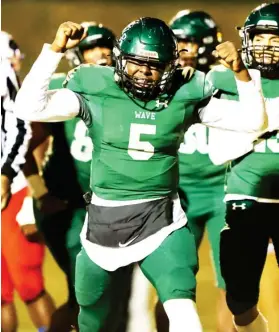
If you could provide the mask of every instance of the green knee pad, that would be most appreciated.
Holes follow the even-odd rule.
[[[198,263],[197,252],[194,237],[188,227],[182,227],[169,235],[157,249],[143,260],[140,264],[140,266],[143,272],[156,289],[161,302],[164,302],[171,299],[191,299],[195,301],[196,293],[196,274],[198,270]]]
[[[80,307],[79,320],[80,332],[98,332],[100,331],[105,332],[109,331],[112,332],[116,331],[121,320],[121,315],[119,312],[123,313],[123,306],[128,305],[122,301],[128,301],[128,293],[126,293],[130,286],[132,273],[132,266],[122,268],[112,272],[106,271],[93,262],[88,256],[83,248],[77,257],[76,268],[76,279],[75,283],[76,295],[77,300]]]
[[[111,277],[109,272],[104,270],[93,262],[88,256],[83,248],[76,258],[76,265],[75,288],[77,301],[80,307],[80,311],[78,320],[80,329],[81,332],[98,331],[102,328],[108,315],[110,302],[107,292],[110,287]]]
[[[218,288],[225,289],[225,283],[221,275],[220,266],[220,261],[219,257],[220,253],[220,233],[225,224],[225,205],[223,201],[222,188],[219,188],[219,193],[206,194],[188,193],[187,202],[184,197],[182,204],[187,207],[186,212],[189,227],[195,237],[197,247],[199,247],[203,237],[205,230],[207,230],[209,240],[211,248],[211,256],[215,274],[216,282]]]

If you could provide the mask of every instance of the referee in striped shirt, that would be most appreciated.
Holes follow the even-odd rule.
[[[25,154],[26,154],[31,136],[31,127],[29,123],[16,118],[13,112],[14,102],[19,86],[18,80],[14,69],[12,65],[12,59],[16,57],[18,49],[16,44],[12,41],[7,33],[0,31],[0,49],[1,61],[0,82],[1,104],[1,210],[5,209],[8,205],[11,194],[11,185],[16,175],[18,174],[25,162]]]

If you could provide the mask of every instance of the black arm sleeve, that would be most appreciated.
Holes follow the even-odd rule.
[[[80,103],[80,107],[79,112],[77,116],[83,120],[87,127],[90,127],[92,124],[92,116],[88,105],[84,97],[79,94],[76,93],[76,95],[78,98]]]

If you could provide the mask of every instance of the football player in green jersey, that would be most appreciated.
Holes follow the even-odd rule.
[[[277,221],[279,210],[279,151],[278,147],[279,111],[279,3],[272,3],[259,6],[250,13],[240,31],[243,57],[248,67],[260,70],[262,90],[265,98],[268,121],[268,128],[259,135],[248,134],[240,135],[223,132],[218,132],[209,155],[218,164],[232,159],[230,172],[227,177],[226,190],[226,226],[221,234],[220,255],[221,271],[226,283],[227,297],[227,303],[234,316],[237,331],[244,332],[261,332],[268,331],[267,322],[257,308],[260,281],[267,254],[267,248],[271,237],[278,262],[279,254],[279,225]],[[220,98],[237,99],[238,95],[230,72],[216,67],[210,74],[213,85],[219,89]]]
[[[196,274],[198,265],[194,238],[186,225],[187,221],[177,194],[178,174],[178,149],[186,129],[197,120],[211,126],[241,131],[256,132],[266,127],[264,101],[257,84],[257,73],[248,73],[234,45],[229,42],[216,46],[217,52],[222,62],[234,72],[240,97],[239,101],[220,100],[210,97],[212,89],[204,74],[197,71],[189,79],[176,70],[177,50],[176,40],[171,30],[162,20],[146,17],[132,22],[124,29],[115,49],[116,67],[82,66],[71,72],[63,89],[56,91],[47,91],[48,84],[66,49],[75,47],[87,33],[78,23],[66,22],[60,25],[52,45],[44,45],[42,52],[24,81],[16,102],[15,111],[17,116],[35,121],[55,122],[80,117],[86,124],[94,146],[91,168],[90,186],[93,194],[81,235],[83,248],[77,258],[75,287],[77,299],[80,306],[79,325],[81,331],[99,331],[104,327],[111,304],[110,299],[111,288],[115,281],[121,281],[121,271],[137,261],[146,276],[156,288],[170,321],[170,331],[202,331],[195,305]],[[21,107],[28,102],[28,109]],[[253,110],[247,107],[252,104]]]
[[[93,145],[87,134],[87,129],[83,121],[77,118],[66,122],[47,124],[37,123],[33,129],[37,134],[38,144],[44,141],[47,137],[51,135],[51,150],[46,159],[42,173],[45,184],[40,181],[37,167],[33,155],[29,155],[25,170],[29,181],[33,186],[34,210],[38,227],[43,234],[46,243],[57,263],[66,275],[69,293],[69,297],[67,303],[59,308],[54,315],[53,324],[58,331],[69,331],[71,325],[75,325],[75,307],[76,301],[73,287],[76,256],[81,248],[79,235],[85,218],[86,211],[83,196],[89,189],[90,173],[90,167]],[[102,25],[91,22],[86,22],[81,24],[88,27],[87,36],[78,46],[66,52],[66,57],[71,67],[89,62],[104,65],[112,65],[112,59],[111,54],[116,37],[110,30]],[[61,89],[67,74],[59,73],[53,75],[49,86],[50,90]],[[65,324],[63,317],[67,320]]]
[[[190,66],[204,72],[208,72],[212,65],[216,65],[216,58],[212,52],[215,51],[215,47],[222,42],[222,34],[216,23],[210,15],[205,12],[201,11],[181,10],[170,20],[169,25],[173,31],[178,41],[179,60],[178,61],[181,67]]]
[[[220,290],[217,309],[217,331],[222,332],[229,332],[233,329],[230,312],[227,307],[225,297],[225,285],[220,270],[219,255],[220,231],[224,227],[225,205],[223,204],[224,194],[225,171],[226,167],[224,165],[218,166],[214,165],[210,160],[208,156],[208,141],[210,129],[202,124],[194,124],[186,133],[184,137],[184,141],[181,145],[179,151],[179,194],[182,206],[186,213],[190,228],[195,237],[197,247],[199,247],[206,228],[210,242],[214,266],[217,286]],[[181,10],[172,19],[169,24],[178,40],[179,60],[179,65],[182,67],[191,66],[206,73],[216,64],[216,57],[212,54],[216,47],[222,40],[222,35],[216,23],[210,15],[202,11]]]
[[[101,24],[94,22],[84,22],[80,24],[85,28],[87,28],[87,36],[75,47],[66,51],[65,54],[66,59],[68,60],[71,67],[75,67],[83,63],[91,63],[101,65],[106,65],[111,66],[113,63],[112,51],[114,46],[116,37],[112,31],[106,27]]]

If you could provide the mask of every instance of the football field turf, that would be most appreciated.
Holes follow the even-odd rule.
[[[215,316],[216,310],[215,306],[217,295],[217,291],[214,286],[214,277],[211,266],[208,241],[205,238],[200,249],[200,269],[198,275],[198,281],[197,298],[198,308],[202,323],[205,332],[215,332],[216,330]],[[58,306],[65,302],[66,298],[66,286],[63,274],[59,269],[47,250],[44,265],[44,273],[46,284],[46,288],[53,297],[57,306]],[[261,292],[268,298],[274,297],[276,293],[275,299],[277,302],[277,308],[279,308],[279,273],[274,255],[270,255],[267,261],[266,268],[262,280],[263,282]],[[274,303],[263,301],[261,303],[261,309],[269,320],[270,326],[270,332],[279,332],[279,315],[276,311]],[[25,307],[16,295],[16,304],[19,317],[19,332],[31,332],[36,331],[29,318]],[[277,282],[277,290],[273,288]],[[272,271],[267,275],[267,270]],[[267,286],[272,284],[272,288]]]

